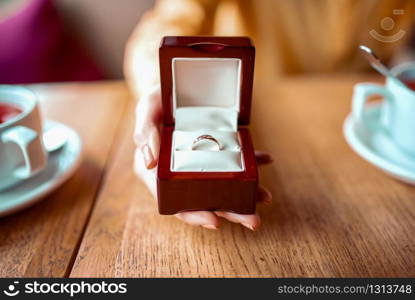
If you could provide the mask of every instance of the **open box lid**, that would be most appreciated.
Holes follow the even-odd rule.
[[[175,111],[177,107],[200,106],[211,106],[227,108],[238,112],[238,125],[249,125],[251,105],[255,51],[250,39],[246,37],[213,37],[191,36],[169,36],[163,38],[159,50],[160,72],[163,112],[163,121],[165,125],[173,125],[175,121]]]

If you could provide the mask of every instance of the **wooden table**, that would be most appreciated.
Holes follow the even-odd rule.
[[[64,122],[73,127],[81,134],[85,144],[85,154],[82,166],[70,180],[45,200],[23,212],[0,220],[0,276],[109,277],[172,277],[221,277],[322,276],[415,276],[415,188],[391,179],[360,158],[346,145],[342,133],[342,123],[349,110],[353,84],[363,79],[379,79],[350,76],[322,76],[318,77],[298,77],[256,83],[252,128],[256,146],[273,154],[276,163],[261,170],[262,183],[271,189],[275,200],[271,206],[258,208],[264,223],[259,231],[253,232],[235,224],[225,223],[218,232],[183,224],[173,217],[158,216],[156,204],[143,184],[134,176],[132,168],[134,146],[132,142],[134,104],[123,82],[49,84],[32,86],[40,95],[44,113],[49,118]]]

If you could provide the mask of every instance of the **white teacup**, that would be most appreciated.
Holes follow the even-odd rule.
[[[11,118],[0,124],[0,190],[10,187],[15,184],[34,175],[43,169],[47,163],[47,154],[44,147],[42,139],[42,123],[37,100],[35,94],[28,89],[23,87],[10,85],[0,85],[0,105],[11,105],[19,108],[22,112],[16,116]]]
[[[390,77],[386,79],[386,84],[382,85],[370,83],[360,83],[355,86],[354,90],[352,108],[353,118],[364,125],[371,126],[365,120],[365,104],[368,98],[373,95],[381,95],[384,99],[384,104],[382,107],[381,116],[376,128],[369,128],[373,130],[381,129],[388,133],[396,144],[405,152],[415,156],[415,91],[411,89],[395,78]],[[392,68],[392,73],[399,78],[403,80],[415,80],[415,63],[405,63]]]

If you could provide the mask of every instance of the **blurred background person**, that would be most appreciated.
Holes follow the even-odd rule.
[[[133,90],[137,92],[143,91],[158,83],[158,48],[162,35],[246,35],[252,38],[256,47],[256,73],[260,76],[272,76],[299,73],[322,72],[348,72],[368,70],[368,65],[357,50],[358,44],[364,44],[372,48],[387,62],[406,44],[411,35],[415,8],[415,2],[410,0],[340,0],[336,1],[324,0],[294,0],[290,1],[278,0],[264,0],[260,1],[246,0],[158,0],[155,5],[141,20],[130,39],[126,57],[125,72]],[[376,39],[370,33],[371,29],[377,31],[380,35],[389,36],[400,30],[406,33],[403,37],[393,42],[384,42]],[[389,20],[391,24],[383,24]],[[399,11],[398,15],[393,13]]]
[[[410,0],[289,0],[158,0],[153,8],[143,17],[128,42],[124,67],[127,80],[136,97],[141,97],[138,104],[135,139],[137,145],[135,169],[155,196],[155,179],[160,139],[159,133],[161,110],[158,58],[158,48],[162,37],[168,35],[243,35],[252,37],[256,47],[256,78],[271,78],[288,74],[322,72],[355,72],[369,69],[368,63],[362,59],[357,50],[358,44],[364,44],[374,49],[384,61],[388,61],[407,45],[412,29],[415,2]],[[209,212],[203,211],[181,213],[176,216],[187,223],[213,229],[219,227],[219,216],[241,224],[253,230],[260,225],[259,215],[241,215],[225,212]],[[259,200],[269,202],[271,197],[267,190],[259,188]],[[265,153],[259,153],[259,160],[265,162],[272,160]]]
[[[411,24],[413,12],[413,0],[363,0],[315,1],[299,0],[287,1],[275,0],[251,1],[217,0],[199,1],[179,0],[165,1],[143,0],[123,0],[122,5],[113,0],[0,0],[0,66],[2,82],[11,82],[15,73],[20,73],[19,77],[27,77],[26,81],[34,82],[41,81],[55,81],[65,76],[69,80],[96,78],[112,79],[123,78],[122,66],[126,41],[139,21],[135,36],[140,36],[140,31],[149,33],[147,37],[142,34],[140,45],[158,47],[158,35],[167,29],[170,33],[186,31],[190,34],[237,35],[242,34],[252,36],[258,51],[256,73],[265,68],[272,74],[292,74],[319,71],[332,72],[361,70],[368,67],[357,53],[355,46],[360,42],[365,42],[386,60],[397,54],[396,49],[401,49],[411,35]],[[379,42],[370,33],[371,30],[388,37],[401,31],[405,33],[403,37],[392,43]],[[87,71],[82,75],[73,76],[72,69],[79,70],[84,66]],[[29,74],[31,70],[38,74],[31,79]],[[149,10],[146,17],[140,20],[143,14]],[[394,14],[396,9],[403,14]],[[148,61],[145,54],[143,60]]]

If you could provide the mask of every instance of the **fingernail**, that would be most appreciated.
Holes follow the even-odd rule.
[[[253,231],[255,231],[255,229],[251,224],[243,223],[242,224],[242,225]]]
[[[207,224],[206,225],[202,225],[202,227],[213,230],[216,230],[217,228],[215,225]]]
[[[143,154],[144,159],[147,170],[148,169],[152,168],[152,166],[154,163],[154,157],[150,148],[147,144],[143,146],[141,150]]]
[[[265,198],[264,202],[267,204],[271,204],[272,202],[272,195],[270,191],[266,190],[265,191]]]
[[[272,194],[267,189],[261,188],[258,190],[258,194],[259,202],[261,202],[263,204],[268,205],[272,204]]]

